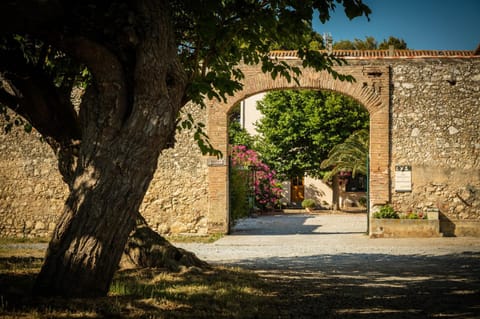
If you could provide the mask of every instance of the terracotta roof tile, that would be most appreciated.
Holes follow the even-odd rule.
[[[348,59],[348,58],[363,59],[373,59],[412,58],[427,58],[450,57],[461,57],[463,58],[476,56],[480,55],[480,45],[475,51],[465,50],[461,51],[449,50],[392,50],[394,51],[386,50],[333,50],[332,52],[333,56]],[[298,58],[297,51],[291,50],[270,51],[270,57],[275,58]],[[322,53],[328,53],[327,51],[323,50]]]

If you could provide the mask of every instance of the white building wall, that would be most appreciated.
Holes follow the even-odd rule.
[[[321,180],[312,178],[307,176],[304,180],[304,195],[305,199],[309,198],[315,200],[318,206],[321,206],[325,208],[332,206],[333,193],[331,187]]]
[[[255,125],[256,121],[258,121],[262,116],[261,112],[256,108],[257,101],[262,100],[266,94],[265,92],[250,97],[246,99],[241,102],[241,114],[240,118],[241,126],[246,129],[249,134],[254,135],[258,135]]]

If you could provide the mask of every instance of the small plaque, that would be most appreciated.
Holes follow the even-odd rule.
[[[395,168],[395,191],[398,192],[411,192],[412,190],[412,179],[411,175],[412,169],[410,165],[396,165]]]
[[[219,159],[215,158],[208,158],[207,161],[207,165],[210,166],[226,166],[226,160],[223,158]]]

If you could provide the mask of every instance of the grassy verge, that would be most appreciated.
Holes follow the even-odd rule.
[[[0,247],[0,318],[269,318],[275,304],[274,294],[264,280],[254,273],[238,268],[214,267],[206,270],[197,268],[183,269],[179,272],[169,272],[163,269],[148,269],[120,271],[116,274],[107,297],[91,299],[65,300],[60,298],[44,298],[32,297],[31,292],[35,278],[39,271],[43,261],[44,250],[37,248],[26,249],[21,245]],[[200,242],[209,243],[219,239],[219,235],[200,238],[186,236],[167,238],[173,242]],[[32,242],[4,240],[2,245]]]
[[[51,238],[43,237],[28,238],[18,237],[0,237],[0,246],[2,245],[15,244],[31,244],[44,243],[48,243],[50,239]]]
[[[225,235],[219,233],[201,236],[191,235],[173,235],[165,236],[166,239],[173,243],[212,243],[222,238]],[[10,237],[0,237],[0,246],[4,245],[19,244],[29,244],[48,243],[50,239],[46,237],[34,238]]]
[[[472,252],[467,254],[431,257],[374,255],[368,256],[329,256],[320,271],[271,269],[259,269],[254,272],[237,268],[215,267],[208,269],[190,268],[177,272],[170,272],[160,269],[149,269],[121,271],[116,274],[108,296],[101,298],[84,299],[34,298],[30,292],[43,259],[27,255],[0,257],[0,318],[142,318],[146,319],[181,318],[283,318],[323,318],[327,319],[378,318],[400,319],[409,318],[479,318],[479,253]],[[302,262],[300,258],[295,261],[297,266]]]
[[[32,257],[39,258],[44,257],[45,251],[36,246],[36,244],[46,244],[49,242],[49,238],[0,238],[0,258],[19,257]],[[164,237],[174,245],[177,243],[206,243],[204,244],[212,243],[223,237],[223,234],[209,234],[211,235],[201,236],[175,235]]]
[[[42,262],[42,258],[28,257],[16,257],[0,258],[0,318],[258,318],[268,318],[272,310],[272,293],[262,279],[254,273],[235,268],[214,267],[208,270],[193,268],[174,273],[158,269],[149,269],[122,271],[116,274],[108,296],[103,298],[73,300],[38,298],[31,297],[30,293],[35,277],[39,270]]]
[[[218,234],[212,234],[203,236],[183,235],[175,235],[165,236],[165,238],[169,241],[174,244],[177,243],[212,243],[222,238],[224,235],[220,233],[216,233]]]

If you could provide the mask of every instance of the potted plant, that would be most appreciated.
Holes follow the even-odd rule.
[[[399,215],[394,211],[393,207],[387,204],[385,205],[383,205],[378,211],[373,214],[373,217],[379,219],[398,219],[399,217]]]
[[[359,198],[358,201],[358,202],[360,206],[366,208],[367,206],[367,198],[364,196],[363,196]]]
[[[440,232],[440,226],[438,218],[436,219],[429,219],[426,214],[422,211],[409,210],[405,213],[401,212],[397,213],[391,205],[386,204],[377,211],[373,213],[370,226],[371,231],[370,236],[375,238],[376,237],[438,237],[443,235]]]
[[[312,199],[304,199],[301,204],[304,209],[308,212],[312,212],[314,209],[316,205],[315,201]]]

